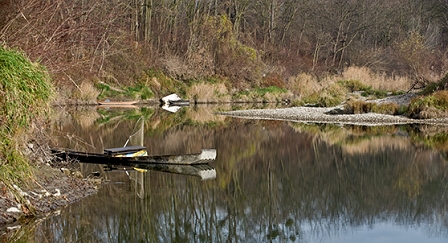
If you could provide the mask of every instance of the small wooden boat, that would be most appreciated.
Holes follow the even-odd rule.
[[[88,163],[115,165],[135,166],[138,164],[167,164],[184,165],[205,164],[216,159],[216,149],[203,149],[200,153],[180,155],[176,155],[136,156],[129,156],[129,154],[136,153],[145,148],[141,146],[133,146],[130,147],[106,149],[104,154],[96,153],[81,152],[67,149],[52,149],[52,153],[63,160],[77,160],[81,162]]]
[[[138,103],[139,102],[134,100],[132,101],[114,101],[107,100],[103,101],[98,101],[96,102],[100,105],[107,106],[129,106],[134,105]]]

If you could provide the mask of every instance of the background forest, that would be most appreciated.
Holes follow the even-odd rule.
[[[350,66],[367,68],[373,72],[393,76],[405,76],[420,84],[438,81],[448,70],[448,0],[238,0],[96,0],[92,1],[80,0],[0,0],[0,42],[7,46],[21,49],[33,60],[37,60],[48,68],[57,87],[64,90],[79,89],[84,81],[92,82],[100,81],[125,86],[146,80],[146,84],[155,80],[148,79],[149,72],[160,71],[178,81],[187,83],[193,80],[208,80],[217,78],[229,80],[232,88],[238,90],[256,87],[271,86],[285,87],[291,78],[306,73],[321,77],[331,74],[338,74]]]

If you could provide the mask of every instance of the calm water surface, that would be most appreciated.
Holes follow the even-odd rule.
[[[176,113],[170,113],[161,109],[148,107],[133,109],[87,109],[60,112],[52,127],[53,145],[94,152],[102,152],[104,148],[121,147],[128,141],[130,135],[138,133],[143,116],[143,137],[131,136],[130,143],[144,142],[149,154],[181,154],[198,152],[203,148],[217,149],[217,159],[209,165],[216,169],[216,178],[205,180],[194,176],[156,171],[139,172],[130,170],[106,171],[101,165],[80,164],[81,171],[87,178],[93,172],[99,172],[107,181],[96,194],[67,207],[54,214],[23,227],[14,240],[37,242],[395,242],[448,242],[448,169],[446,132],[445,128],[404,126],[368,127],[306,124],[276,121],[259,121],[228,118],[212,114],[221,107],[183,108]]]

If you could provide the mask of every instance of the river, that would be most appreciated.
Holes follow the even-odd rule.
[[[379,126],[375,127],[309,124],[279,121],[246,120],[214,115],[215,111],[233,109],[232,107],[200,106],[182,108],[174,114],[157,107],[117,108],[100,108],[88,107],[58,111],[50,129],[53,146],[63,147],[92,152],[101,152],[106,148],[121,147],[127,144],[143,142],[150,155],[195,153],[205,148],[217,150],[217,159],[209,164],[215,171],[216,177],[205,179],[196,176],[152,170],[145,171],[127,170],[107,170],[101,165],[80,163],[79,168],[85,177],[100,176],[104,181],[97,194],[83,199],[44,218],[37,219],[22,228],[14,239],[23,242],[333,242],[448,242],[448,145],[446,131],[437,127],[425,126]]]

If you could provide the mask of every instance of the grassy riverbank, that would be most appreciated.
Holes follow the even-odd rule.
[[[138,100],[143,103],[157,103],[159,99],[168,94],[175,93],[194,103],[212,103],[216,104],[235,103],[286,103],[297,106],[331,107],[345,104],[345,110],[346,114],[374,113],[394,115],[403,115],[413,118],[434,118],[446,116],[446,103],[448,103],[448,96],[444,90],[448,79],[448,74],[438,82],[428,84],[425,89],[415,90],[411,88],[416,81],[408,77],[390,76],[373,72],[366,67],[347,67],[342,73],[320,77],[316,75],[304,73],[289,77],[286,81],[276,81],[276,77],[267,76],[261,79],[262,86],[242,89],[235,87],[229,79],[223,77],[196,79],[185,81],[177,80],[168,76],[161,71],[151,70],[144,73],[132,83],[127,86],[123,86],[113,82],[108,83],[99,79],[83,82],[79,90],[74,90],[69,97],[58,95],[64,98],[57,103],[93,104],[98,100]],[[405,106],[387,102],[376,103],[371,101],[410,92],[417,97]]]
[[[38,63],[32,62],[21,52],[0,46],[0,189],[0,226],[13,223],[18,220],[25,220],[33,215],[41,215],[57,209],[95,192],[95,186],[87,182],[65,175],[59,170],[47,165],[51,164],[45,126],[50,110],[50,105],[55,95],[54,88],[51,82],[50,76],[46,69]],[[0,228],[0,234],[5,229]]]
[[[50,81],[50,76],[44,67],[29,60],[20,52],[0,46],[0,139],[0,179],[6,187],[11,188],[13,184],[22,184],[32,177],[32,171],[31,164],[28,157],[24,152],[29,141],[33,139],[33,134],[36,127],[36,123],[49,112],[49,104],[54,94],[53,87]]]

